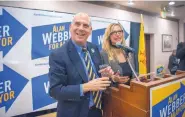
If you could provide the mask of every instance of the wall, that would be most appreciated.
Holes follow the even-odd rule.
[[[179,22],[179,42],[184,42],[185,40],[185,29],[184,31],[185,26],[184,23],[185,21],[181,20]]]
[[[87,12],[90,16],[94,16],[108,18],[123,20],[125,20],[135,22],[140,22],[140,14],[124,11],[122,10],[105,7],[81,2],[76,2],[72,1],[66,2],[57,1],[53,2],[43,2],[39,1],[41,2],[0,2],[0,5],[12,6],[19,7],[37,9],[50,10],[63,12],[74,13],[83,12]],[[178,26],[178,22],[176,22],[164,19],[144,15],[144,19],[145,33],[147,33],[152,34],[151,39],[151,63],[150,61],[151,67],[151,71],[155,71],[156,66],[161,65],[165,65],[166,68],[168,64],[168,59],[171,53],[172,52],[162,52],[162,34],[169,34],[173,36],[173,48],[176,48],[178,36],[178,27],[180,30],[180,32],[184,32],[181,30],[184,28],[179,28]],[[183,38],[185,37],[181,37],[179,38]]]

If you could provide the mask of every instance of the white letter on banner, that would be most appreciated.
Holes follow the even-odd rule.
[[[168,107],[167,105],[164,109],[163,107],[162,113],[160,109],[160,117],[166,117],[167,107]]]
[[[181,95],[180,98],[180,105],[184,104],[183,103],[183,95]]]
[[[50,87],[49,81],[46,83],[44,83],[44,86],[46,94],[48,94],[49,90],[49,85]]]
[[[176,108],[176,106],[174,105],[176,105],[174,100],[172,103],[172,112],[174,112]]]
[[[57,43],[57,33],[53,33],[53,43]]]
[[[176,110],[179,106],[179,97],[176,101]]]
[[[8,25],[4,25],[6,26],[3,26],[3,37],[8,36],[10,36],[9,32],[9,28],[10,29]]]
[[[62,32],[59,32],[58,35],[58,42],[62,42],[63,38],[62,36]]]
[[[7,36],[10,36],[9,31],[10,29],[8,25],[4,25],[6,26],[0,26],[0,38]]]
[[[64,41],[68,40],[69,39],[68,34],[67,30],[66,32],[65,30],[63,35],[64,37]]]
[[[0,51],[0,72],[3,71],[3,51]]]
[[[169,104],[168,107],[168,115],[172,114],[171,113],[171,104]]]
[[[99,35],[101,36],[98,36],[98,44],[100,45],[103,41],[103,35]]]
[[[11,91],[11,81],[9,80],[7,81],[5,81],[5,92],[8,92],[8,90]]]
[[[51,39],[52,33],[50,32],[51,33],[42,34],[43,39],[44,43],[44,45],[49,44],[51,43]],[[48,43],[47,44],[47,42],[48,42]]]
[[[4,93],[2,85],[3,85],[3,82],[0,82],[0,94]]]

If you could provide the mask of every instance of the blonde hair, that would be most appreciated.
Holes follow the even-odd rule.
[[[112,60],[118,61],[116,54],[117,56],[117,53],[119,53],[123,51],[120,49],[115,48],[111,45],[110,34],[111,33],[114,26],[118,26],[122,29],[123,29],[120,23],[114,23],[110,24],[106,29],[105,32],[103,39],[102,49],[106,52],[107,52],[109,61]],[[121,38],[122,41],[121,42],[122,45],[125,45],[124,33],[123,36]]]

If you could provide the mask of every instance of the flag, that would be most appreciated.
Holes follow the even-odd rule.
[[[139,74],[146,74],[147,73],[146,60],[146,54],[145,43],[144,28],[144,23],[142,13],[141,15],[141,19],[140,32],[139,41],[138,58],[139,70]]]

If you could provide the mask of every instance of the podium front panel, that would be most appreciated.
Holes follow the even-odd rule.
[[[150,88],[150,117],[185,117],[185,76],[184,78],[174,81],[169,82],[164,84],[162,84],[158,86]]]

